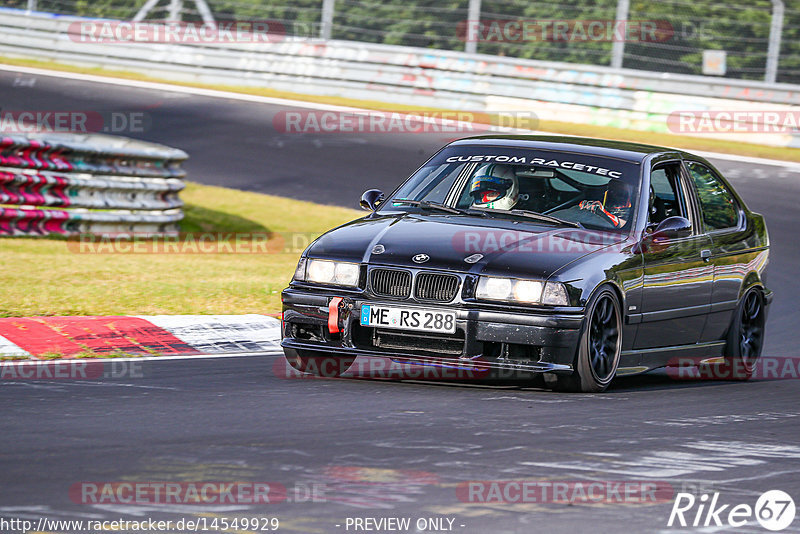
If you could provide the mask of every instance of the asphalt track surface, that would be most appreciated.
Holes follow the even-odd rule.
[[[277,354],[200,360],[144,362],[137,376],[88,380],[1,380],[0,391],[0,518],[109,519],[278,516],[283,532],[344,532],[349,517],[452,518],[453,532],[480,533],[666,531],[672,501],[641,504],[605,502],[595,504],[462,502],[457,491],[459,482],[484,480],[569,481],[665,481],[676,492],[719,494],[719,504],[754,504],[763,490],[786,490],[800,505],[800,381],[793,379],[748,382],[676,381],[662,373],[618,379],[605,395],[558,394],[512,384],[476,386],[347,379],[286,379]],[[127,135],[183,148],[192,156],[185,167],[194,181],[353,207],[361,191],[372,186],[390,190],[448,138],[440,135],[334,134],[280,134],[271,125],[279,106],[0,72],[0,100],[3,110],[146,110],[153,121],[146,132]],[[769,320],[765,357],[794,357],[800,341],[797,226],[800,177],[793,168],[714,160],[753,209],[766,215],[772,242],[768,284],[776,293]],[[233,480],[280,483],[289,489],[290,502],[237,506],[85,504],[70,499],[69,488],[80,481],[192,482]],[[302,502],[304,489],[314,484],[321,490],[316,502]],[[753,520],[735,532],[767,532]],[[676,530],[728,533],[729,527]],[[798,520],[785,531],[800,531]]]

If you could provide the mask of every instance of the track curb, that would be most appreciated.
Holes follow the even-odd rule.
[[[170,356],[215,355],[262,352],[275,352],[280,350],[280,320],[275,316],[256,314],[241,315],[165,315],[143,316],[80,316],[0,318],[0,357],[27,358],[40,359],[102,356]]]

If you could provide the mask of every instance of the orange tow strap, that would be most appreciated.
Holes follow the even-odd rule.
[[[335,297],[331,299],[328,308],[328,328],[330,333],[340,333],[339,324],[339,313],[338,309],[339,305],[343,299],[340,297]]]

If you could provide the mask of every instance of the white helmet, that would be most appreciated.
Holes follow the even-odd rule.
[[[473,176],[470,186],[470,194],[473,200],[473,206],[504,210],[510,210],[517,204],[519,197],[519,182],[512,166],[501,164],[488,164],[479,168]]]

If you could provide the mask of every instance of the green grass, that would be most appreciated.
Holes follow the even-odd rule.
[[[608,126],[586,125],[552,121],[540,121],[536,128],[544,132],[619,140],[700,151],[707,151],[792,161],[800,161],[800,149],[760,145],[727,140],[616,128]],[[431,109],[370,100],[360,100],[342,97],[313,95],[262,88],[231,85],[217,85],[167,80],[135,72],[106,69],[98,67],[88,68],[48,61],[5,57],[0,56],[0,63],[49,69],[54,70],[154,82],[256,95],[354,107],[366,109],[398,111],[436,111]]]
[[[363,212],[217,187],[189,183],[181,195],[186,203],[183,232],[243,232],[263,234],[268,231],[272,237],[265,249],[269,253],[247,254],[235,253],[163,254],[79,253],[77,245],[61,238],[1,238],[0,246],[0,317],[48,315],[209,314],[275,313],[280,311],[280,292],[290,280],[302,247],[285,251],[282,243],[297,232],[305,241],[337,225],[361,216]]]

